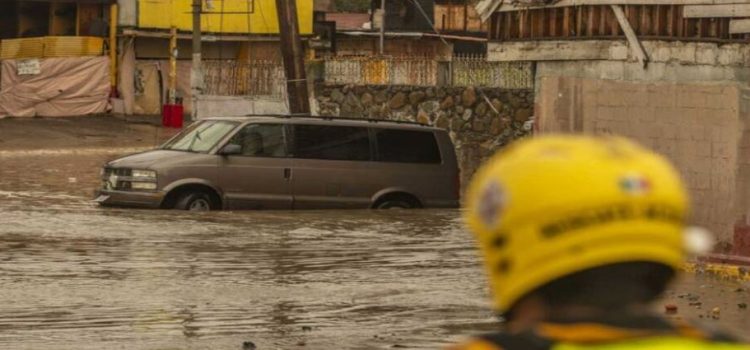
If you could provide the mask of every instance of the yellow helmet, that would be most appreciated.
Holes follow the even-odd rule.
[[[599,138],[580,136],[544,136],[518,142],[496,155],[478,171],[469,189],[465,214],[468,224],[476,236],[485,260],[496,307],[500,312],[506,312],[523,296],[556,279],[591,268],[620,262],[641,261],[661,263],[678,269],[684,260],[683,237],[687,207],[687,196],[678,174],[664,158],[623,138]]]

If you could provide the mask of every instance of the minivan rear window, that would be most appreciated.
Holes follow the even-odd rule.
[[[333,160],[364,161],[371,160],[371,156],[369,136],[368,128],[358,127],[335,126],[321,125],[294,125],[294,158]]]
[[[441,163],[441,157],[437,142],[433,132],[406,130],[375,129],[377,144],[378,156],[378,160],[385,162],[408,163]]]

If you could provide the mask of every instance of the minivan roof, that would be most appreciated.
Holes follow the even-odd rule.
[[[316,124],[324,124],[334,122],[338,125],[361,126],[365,125],[370,126],[377,125],[392,128],[415,129],[423,129],[444,130],[439,128],[415,122],[397,121],[360,118],[353,118],[326,116],[302,116],[274,115],[265,114],[261,115],[231,116],[205,118],[200,120],[222,120],[244,122],[250,121],[275,122],[280,122],[293,124],[299,122],[312,122]]]

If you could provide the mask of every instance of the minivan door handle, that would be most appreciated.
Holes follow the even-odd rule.
[[[287,180],[291,179],[291,168],[284,168],[283,174],[284,172],[284,178]]]

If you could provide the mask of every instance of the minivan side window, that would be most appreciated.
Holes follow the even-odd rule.
[[[369,134],[369,129],[361,127],[335,126],[325,125],[294,125],[294,158],[332,160],[365,161],[371,160],[371,154]]]
[[[385,162],[408,163],[429,163],[436,164],[442,162],[439,148],[433,132],[408,130],[374,129],[377,145],[378,160]]]
[[[251,124],[244,127],[232,137],[228,143],[241,146],[242,150],[240,156],[253,157],[282,158],[287,156],[285,141],[284,125],[279,124]]]

